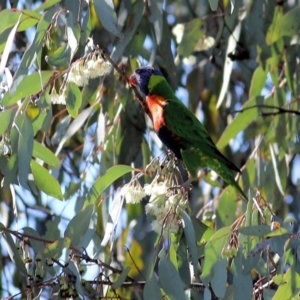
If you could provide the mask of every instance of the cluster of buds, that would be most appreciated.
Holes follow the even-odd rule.
[[[145,207],[146,214],[150,217],[152,221],[151,224],[154,231],[165,237],[169,237],[171,233],[177,234],[182,223],[182,218],[181,214],[182,210],[186,210],[188,207],[187,191],[179,186],[178,179],[176,176],[177,172],[176,160],[173,155],[169,155],[160,163],[158,159],[154,159],[146,168],[146,172],[155,173],[154,179],[150,184],[146,184],[142,187],[137,178],[133,178],[130,183],[124,186],[122,190],[122,195],[124,196],[127,203],[138,203],[147,196],[149,196],[149,201]]]
[[[87,85],[90,78],[92,79],[108,74],[111,70],[111,65],[102,58],[98,52],[94,52],[89,54],[84,58],[78,60],[73,63],[67,76],[67,82],[73,82],[79,86],[83,86]]]
[[[70,281],[68,276],[67,275],[63,275],[58,278],[58,282],[60,287],[60,289],[59,293],[61,298],[71,298],[73,299],[78,297],[78,293],[76,290],[74,285],[72,281]]]
[[[41,253],[36,253],[35,258],[33,258],[30,249],[28,245],[28,239],[24,237],[24,240],[21,240],[19,244],[17,246],[17,250],[18,250],[23,261],[27,272],[27,279],[29,284],[33,281],[38,282],[44,278],[45,274],[44,264],[42,260],[42,256]]]
[[[236,257],[238,251],[239,245],[239,234],[238,230],[234,229],[235,230],[232,230],[228,239],[227,245],[224,245],[224,246],[221,253],[223,258],[227,258],[228,259]]]

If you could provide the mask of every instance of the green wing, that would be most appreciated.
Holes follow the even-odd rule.
[[[169,99],[169,103],[165,107],[165,120],[170,131],[182,138],[187,148],[190,147],[198,148],[200,150],[209,157],[216,159],[225,164],[229,168],[238,172],[241,171],[221,153],[217,148],[205,128],[202,124],[195,116],[192,112],[187,109],[183,103],[181,103],[179,99],[174,97],[174,99]]]

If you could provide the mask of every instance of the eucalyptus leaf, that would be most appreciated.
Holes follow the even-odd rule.
[[[105,174],[99,177],[98,178],[93,185],[90,190],[88,194],[87,199],[85,203],[85,206],[87,206],[95,203],[96,201],[101,195],[105,190],[107,188],[117,179],[126,174],[133,171],[134,170],[132,167],[124,165],[116,165],[107,170]]]
[[[82,99],[81,93],[78,87],[74,82],[70,82],[69,85],[68,91],[68,95],[66,101],[66,106],[69,113],[73,118],[76,118],[78,115],[79,108],[81,107]]]
[[[216,11],[218,7],[218,0],[209,0],[209,3],[212,11]]]
[[[265,236],[271,232],[271,227],[267,225],[254,225],[256,226],[243,227],[239,228],[239,232],[242,234],[252,236],[258,236],[262,237]]]
[[[52,19],[55,9],[51,8],[44,13],[38,24],[35,36],[33,41],[29,48],[28,47],[23,56],[20,64],[17,70],[14,75],[13,79],[13,83],[9,91],[9,95],[6,94],[2,100],[8,102],[3,105],[10,105],[17,102],[17,101],[25,96],[23,89],[26,91],[26,96],[32,95],[42,90],[44,85],[52,75],[53,71],[44,71],[36,72],[28,76],[28,70],[30,69],[34,62],[36,62],[38,66],[41,66],[41,53],[45,35]],[[18,88],[21,83],[22,88]]]
[[[84,109],[79,115],[70,125],[65,133],[60,140],[59,144],[55,153],[55,155],[58,155],[60,152],[62,148],[68,139],[71,137],[79,130],[90,115],[92,113],[93,109],[92,107],[87,107],[89,108]]]
[[[145,300],[160,299],[161,299],[162,295],[161,294],[160,288],[156,279],[154,275],[153,275],[148,279],[147,278],[146,283],[143,292],[143,296]]]
[[[27,187],[27,182],[28,176],[30,169],[30,162],[32,157],[33,147],[33,140],[34,138],[33,133],[33,129],[32,124],[26,114],[24,114],[17,117],[15,125],[13,129],[18,137],[17,141],[18,163],[18,178],[20,183],[23,187]]]
[[[194,274],[192,274],[196,277],[198,277],[198,258],[196,244],[195,233],[194,229],[193,224],[190,217],[187,213],[186,211],[182,211],[182,217],[184,221],[184,226],[183,228],[186,239],[186,241],[188,248],[189,254],[191,255],[191,259],[193,267]]]
[[[250,109],[244,112],[239,113],[234,119],[226,128],[216,145],[220,149],[224,148],[230,141],[230,139],[234,138],[238,133],[244,129],[258,116],[259,112],[258,108],[257,107],[253,107],[253,109]],[[258,97],[250,99],[243,105],[242,110],[248,107],[251,107],[263,103],[264,98],[260,96],[258,96]]]
[[[55,168],[60,166],[60,161],[54,154],[51,150],[47,148],[43,145],[34,140],[33,147],[33,154],[32,152],[33,157],[39,158],[50,166]]]
[[[25,267],[24,263],[18,251],[14,241],[11,236],[11,234],[7,231],[5,229],[6,228],[1,222],[0,224],[0,232],[2,228],[2,232],[1,233],[4,238],[6,242],[6,248],[9,255],[11,259],[14,263],[19,272],[20,272],[24,275],[27,275],[27,271]]]
[[[39,165],[36,161],[32,160],[31,159],[31,164],[30,164],[35,183],[37,187],[48,195],[63,201],[63,197],[62,193],[61,188],[57,180],[50,174],[48,170],[46,170],[43,166]]]
[[[212,271],[215,265],[219,265],[225,266],[225,262],[228,261],[222,257],[223,248],[227,244],[231,229],[231,225],[227,227],[224,227],[216,232],[205,246],[204,261],[202,269],[202,273],[201,278],[202,282],[207,286],[211,281],[215,275]],[[216,266],[217,270],[220,267]]]
[[[118,25],[116,13],[114,8],[114,4],[112,0],[98,0],[93,3],[95,7],[96,12],[104,28],[106,28],[108,31],[117,36],[120,37],[122,36],[119,27],[118,29]]]
[[[42,72],[37,72],[33,73],[28,76],[24,76],[15,91],[10,93],[8,91],[5,95],[2,101],[2,105],[9,106],[15,104],[17,101],[29,96],[33,95],[41,91],[49,80],[53,74],[53,71],[40,71]],[[16,82],[15,79],[14,82]]]
[[[124,268],[118,278],[113,284],[112,286],[115,290],[121,287],[123,283],[126,279],[130,270],[130,267],[125,267],[127,268]]]
[[[177,50],[179,55],[181,55],[184,57],[189,57],[194,50],[196,45],[201,37],[204,35],[203,26],[203,22],[201,19],[197,18],[190,22],[182,25],[184,26],[182,38]]]
[[[83,210],[76,214],[73,218],[69,223],[64,233],[64,237],[66,237],[70,238],[72,245],[76,246],[80,246],[80,243],[83,236],[84,236],[88,229],[92,218],[92,214],[94,213],[94,206],[88,206],[83,209]]]
[[[173,300],[177,299],[180,300],[185,299],[185,295],[183,286],[177,270],[167,257],[163,257],[160,261],[158,267],[159,281],[161,286],[165,292],[168,297]]]
[[[45,245],[43,255],[47,258],[57,259],[61,256],[63,249],[68,248],[71,246],[71,239],[67,237],[63,238],[60,238],[52,243],[48,243]]]
[[[8,129],[12,124],[14,116],[15,116],[16,110],[15,108],[9,108],[11,109],[4,110],[4,111],[0,113],[0,121],[1,125],[0,130],[0,135],[1,135],[7,131]]]

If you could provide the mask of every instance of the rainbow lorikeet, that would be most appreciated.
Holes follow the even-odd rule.
[[[178,159],[182,159],[189,173],[190,177],[197,178],[197,173],[199,169],[209,167],[221,176],[228,184],[233,186],[241,195],[247,201],[247,197],[235,180],[232,174],[231,170],[238,172],[241,171],[219,151],[204,127],[196,117],[176,96],[163,75],[160,71],[149,66],[144,66],[136,69],[129,79],[129,84],[137,87],[145,100],[145,106],[149,115],[152,120],[154,129],[158,136],[165,145],[168,148],[173,152]]]

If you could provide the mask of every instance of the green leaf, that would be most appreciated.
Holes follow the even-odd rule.
[[[281,37],[280,33],[281,31],[280,29],[282,22],[281,23],[283,16],[283,7],[278,5],[278,6],[275,7],[275,9],[272,22],[267,31],[266,37],[266,41],[268,45],[270,45],[274,43]]]
[[[92,26],[91,17],[91,13],[90,9],[88,9],[82,19],[81,30],[80,44],[83,45],[87,44],[86,43],[86,42],[91,35]]]
[[[254,225],[256,226],[252,226],[239,228],[239,232],[242,234],[249,236],[256,236],[263,237],[267,235],[271,232],[271,230],[270,226],[266,225]]]
[[[151,0],[150,3],[150,11],[155,34],[157,43],[160,43],[163,36],[162,37],[162,32],[161,28],[163,27],[163,1],[161,0]]]
[[[236,217],[237,202],[236,199],[236,190],[231,186],[227,186],[222,193],[220,197],[216,211],[216,228],[219,229],[226,226],[229,226],[235,221]]]
[[[295,8],[287,12],[281,19],[279,29],[279,35],[280,37],[287,36],[291,36],[296,35],[300,27],[299,17],[300,15],[300,5],[298,4]]]
[[[82,99],[81,93],[78,87],[74,82],[70,82],[69,84],[68,95],[66,101],[66,106],[69,113],[73,118],[76,118],[78,115],[79,108],[81,107]]]
[[[32,237],[33,238],[29,238],[30,245],[33,249],[35,253],[42,252],[43,252],[44,247],[44,243],[41,241],[41,237],[37,231],[32,228],[28,227],[27,227],[22,228],[22,229],[25,235]]]
[[[277,155],[275,155],[275,151],[274,149],[275,145],[269,144],[269,147],[272,161],[274,173],[275,179],[278,189],[283,197],[285,194],[284,189],[285,191],[285,182],[282,176],[282,180],[279,171],[279,163]],[[287,174],[287,172],[286,171],[283,175]],[[284,162],[285,164],[285,161]]]
[[[7,244],[7,251],[11,259],[15,265],[18,271],[22,273],[23,275],[27,275],[27,271],[24,264],[23,260],[20,255],[17,249],[14,241],[11,236],[11,234],[7,231],[5,230],[6,228],[1,222],[0,224],[0,232],[1,234],[4,238]]]
[[[30,170],[30,162],[32,157],[33,145],[33,138],[34,140],[32,124],[27,115],[23,114],[16,119],[16,123],[12,131],[12,138],[16,144],[18,156],[18,176],[20,184],[24,187],[28,187],[27,186],[28,175]]]
[[[123,283],[126,279],[131,268],[127,266],[127,267],[124,268],[116,281],[112,284],[112,288],[116,290],[121,287]]]
[[[179,300],[185,299],[185,295],[183,286],[177,270],[173,264],[170,261],[168,257],[164,257],[160,259],[159,266],[158,265],[159,281],[160,283],[167,296],[172,300],[178,299]]]
[[[261,95],[261,92],[264,87],[266,83],[267,78],[267,74],[268,72],[266,68],[265,69],[261,66],[258,66],[256,70],[254,72],[251,80],[251,84],[249,94],[249,99],[256,97]]]
[[[272,298],[273,300],[292,299],[297,299],[300,289],[300,276],[298,272],[297,271],[295,266],[291,266],[286,272],[284,276],[283,275],[282,283],[278,288],[276,292],[274,297]]]
[[[63,136],[59,138],[59,144],[55,153],[55,155],[58,155],[64,145],[68,139],[74,135],[82,126],[87,119],[91,115],[93,111],[93,107],[88,107],[82,111],[81,112],[77,118],[73,120],[73,121],[68,128],[66,132]],[[67,118],[65,118],[66,123],[69,122],[70,117],[68,115]]]
[[[33,149],[33,154],[32,152],[33,157],[39,158],[50,166],[54,168],[59,167],[60,165],[60,160],[56,157],[52,151],[43,145],[38,142],[34,140]]]
[[[181,42],[180,43],[177,50],[179,55],[181,55],[184,57],[189,57],[194,50],[195,47],[200,38],[204,35],[203,26],[203,22],[201,19],[197,18],[198,19],[193,19],[191,22],[184,24],[184,30]]]
[[[198,258],[196,244],[194,227],[190,217],[187,213],[186,211],[182,210],[182,217],[184,221],[184,226],[183,228],[189,253],[190,254],[194,272],[194,276],[198,278]]]
[[[198,245],[205,244],[210,240],[214,233],[214,230],[209,227],[194,216],[191,216],[191,218],[195,232],[196,240],[197,238],[197,243]]]
[[[77,213],[69,223],[64,233],[64,237],[69,237],[71,240],[72,245],[76,246],[80,246],[80,243],[82,238],[88,230],[92,216],[94,212],[94,206],[89,206],[84,208],[78,213]]]
[[[40,72],[36,72],[28,76],[24,77],[18,86],[15,92],[11,94],[7,92],[4,97],[2,103],[5,106],[9,106],[15,104],[17,101],[29,96],[33,95],[41,91],[48,82],[51,77],[52,76],[54,71],[42,71]]]
[[[212,11],[216,11],[218,7],[218,0],[209,0],[209,3]]]
[[[218,298],[223,298],[225,294],[226,290],[227,276],[227,270],[228,262],[223,259],[219,259],[213,266],[212,271],[213,275],[211,279],[211,285],[213,290],[215,294]]]
[[[143,1],[137,1],[132,4],[131,11],[131,15],[128,16],[127,21],[130,25],[131,26],[126,26],[126,28],[124,32],[124,36],[116,45],[116,46],[113,51],[111,56],[114,61],[118,61],[123,54],[125,49],[130,42],[134,39],[134,34],[140,34],[136,31],[138,27],[141,22],[143,16],[139,12],[143,10],[145,5]]]
[[[115,231],[120,219],[121,212],[124,200],[124,196],[123,198],[120,194],[116,197],[115,197],[110,207],[109,212],[108,219],[107,223],[105,227],[105,233],[103,238],[101,242],[101,247],[105,247],[109,241],[109,240],[113,240]]]
[[[9,188],[10,184],[15,183],[13,184],[17,184],[17,176],[18,162],[18,158],[17,153],[13,153],[11,157],[9,159],[6,166],[4,180],[4,191],[7,191]]]
[[[48,195],[56,198],[63,201],[63,197],[60,186],[57,180],[43,167],[33,160],[31,160],[31,169],[34,179],[35,183],[37,187]]]
[[[16,112],[16,108],[12,108],[10,109],[5,110],[2,112],[0,112],[0,125],[1,123],[0,131],[0,135],[1,135],[6,132],[9,127],[11,127],[12,122]]]
[[[241,31],[242,25],[241,27],[241,22],[238,22],[228,40],[228,44],[225,57],[226,57],[224,64],[223,71],[223,76],[222,85],[217,102],[217,108],[219,108],[223,102],[225,98],[226,93],[228,92],[231,75],[233,68],[233,62],[229,57],[228,55],[234,51],[236,51],[235,50],[237,46],[237,42],[239,39]]]
[[[62,0],[48,0],[46,1],[34,10],[34,11],[38,12],[42,11],[46,11],[48,9],[61,1]]]
[[[296,71],[297,66],[295,63],[295,62],[297,59],[298,54],[298,50],[297,46],[292,46],[294,47],[289,47],[285,52],[285,63],[286,61],[285,68],[285,74],[287,81],[289,90],[291,91],[293,99],[294,98],[298,96],[296,96],[295,87],[296,83],[295,85],[296,78],[294,78],[294,75]]]
[[[186,289],[190,287],[191,279],[190,265],[189,262],[187,247],[186,239],[184,235],[183,234],[180,238],[180,239],[176,253],[177,255],[177,261],[178,269],[184,288]]]
[[[63,238],[61,238],[57,240],[50,244],[46,244],[44,249],[44,253],[45,258],[51,258],[56,259],[60,258],[63,249],[68,248],[71,246],[71,239],[67,237]]]
[[[235,288],[235,299],[240,299],[251,300],[252,298],[252,290],[253,286],[252,281],[250,270],[249,270],[245,272],[244,267],[245,258],[243,256],[242,250],[243,249],[239,248],[236,256],[233,261],[232,269],[233,277],[233,284]]]
[[[118,23],[116,14],[114,8],[114,4],[112,0],[99,0],[93,2],[97,15],[103,26],[106,29],[113,34],[119,37],[123,36],[122,35],[119,28],[118,27]]]
[[[148,280],[147,278],[146,283],[143,292],[143,296],[144,300],[146,300],[161,299],[162,297],[161,292],[157,281],[154,275],[152,273],[152,275]]]
[[[87,199],[85,203],[85,206],[87,206],[95,203],[97,200],[105,190],[107,188],[117,179],[126,174],[130,172],[134,171],[134,168],[124,165],[116,165],[107,170],[106,173],[98,178],[91,188],[88,194]]]
[[[243,130],[259,115],[259,111],[257,107],[254,107],[238,114],[234,119],[226,128],[219,140],[216,146],[220,149],[224,148],[229,142],[232,138],[236,137],[236,136],[239,132]],[[248,107],[254,106],[263,103],[264,98],[260,96],[256,97],[249,100],[243,105],[242,110]]]
[[[54,218],[46,222],[45,227],[46,225],[46,232],[44,236],[45,239],[48,240],[55,240],[59,238],[60,236],[60,234],[59,225],[61,221],[61,217],[59,216],[55,216]]]
[[[11,31],[8,36],[1,58],[0,67],[0,74],[3,74],[3,72],[7,63],[8,58],[12,48],[15,37],[16,32],[19,25],[20,19],[20,17],[11,30]]]
[[[44,39],[53,16],[56,12],[56,8],[52,7],[52,8],[46,11],[41,18],[37,26],[36,33],[33,41],[22,57],[21,62],[17,70],[14,75],[12,84],[9,91],[9,96],[5,95],[8,101],[11,105],[17,101],[11,101],[10,99],[18,91],[19,95],[17,98],[19,98],[19,96],[23,97],[22,93],[22,89],[18,89],[20,84],[28,90],[28,89],[34,93],[29,93],[29,95],[34,94],[41,90],[44,85],[51,75],[50,75],[48,79],[44,78],[54,71],[46,71],[38,72],[43,73],[42,78],[38,75],[31,74],[38,77],[36,81],[27,79],[28,75],[28,71],[32,66],[35,63],[35,61],[40,71],[42,52],[42,48],[45,41]],[[26,86],[30,82],[31,87]],[[27,81],[27,84],[24,84],[24,81]]]
[[[27,10],[14,11],[10,9],[5,9],[0,12],[1,25],[0,32],[1,34],[6,30],[12,27],[18,22],[18,21],[20,17],[20,24],[18,28],[18,32],[23,31],[37,24],[41,17],[41,15],[33,11]]]
[[[213,271],[216,264],[216,268],[219,269],[218,263],[220,266],[224,266],[227,261],[226,259],[222,258],[223,247],[228,243],[228,239],[231,231],[231,226],[229,226],[221,229],[216,232],[211,238],[205,247],[204,260],[201,278],[202,282],[207,286],[215,275]]]
[[[80,31],[79,26],[75,20],[75,19],[72,12],[69,9],[67,16],[67,41],[69,46],[71,50],[71,56],[73,57],[78,48],[79,41],[80,37]]]
[[[40,21],[41,17],[41,15],[33,11],[29,10],[22,10],[21,13],[22,15],[20,20],[20,24],[18,28],[18,32],[24,31],[31,27],[35,25]]]

